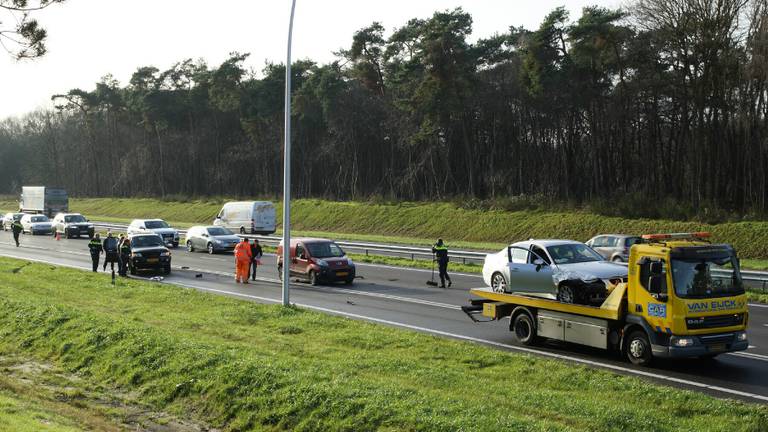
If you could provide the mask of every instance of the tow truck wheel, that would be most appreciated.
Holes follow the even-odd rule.
[[[532,318],[526,313],[519,313],[514,319],[512,329],[518,342],[524,345],[533,345],[536,340],[536,331]]]
[[[492,275],[491,282],[491,286],[493,291],[497,293],[505,293],[507,286],[506,280],[502,274],[497,272]]]
[[[638,366],[647,366],[651,363],[652,357],[651,345],[645,332],[641,330],[636,330],[629,335],[625,347],[626,354],[631,363]]]

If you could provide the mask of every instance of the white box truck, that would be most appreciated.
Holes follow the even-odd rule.
[[[50,218],[61,212],[68,212],[68,196],[66,190],[58,188],[52,188],[41,186],[23,186],[19,204],[19,212],[29,213],[44,214]]]
[[[222,226],[241,234],[271,234],[275,232],[276,214],[274,204],[268,201],[245,201],[243,202],[229,202],[224,205],[214,221],[213,224],[217,226]]]

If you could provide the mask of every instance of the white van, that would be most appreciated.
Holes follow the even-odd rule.
[[[225,204],[213,222],[214,226],[222,226],[239,233],[244,234],[248,233],[253,234],[271,234],[275,232],[276,211],[273,203],[266,201],[247,201],[245,202],[230,202]]]

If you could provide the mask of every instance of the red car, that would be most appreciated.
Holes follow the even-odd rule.
[[[355,277],[355,264],[347,257],[342,249],[332,240],[312,238],[296,238],[291,240],[290,257],[291,255],[290,276],[303,279],[314,285],[321,283],[343,282],[347,284],[352,284]],[[283,242],[278,245],[277,252],[278,258],[277,262],[279,274],[282,278],[282,266]]]

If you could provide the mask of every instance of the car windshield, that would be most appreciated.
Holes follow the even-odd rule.
[[[45,216],[34,216],[30,218],[30,221],[34,223],[43,222],[47,222],[50,220]]]
[[[155,220],[157,221],[147,221],[146,220],[145,225],[147,229],[156,229],[169,228],[169,226],[165,221],[159,220]]]
[[[225,228],[219,227],[216,227],[212,228],[208,228],[207,231],[209,235],[214,236],[219,236],[234,235],[230,230]]]
[[[598,261],[602,261],[603,257],[598,254],[584,244],[573,243],[575,244],[566,244],[551,246],[547,247],[547,250],[556,264],[567,264],[589,262]]]
[[[678,297],[685,298],[702,298],[728,296],[743,294],[744,289],[737,261],[734,256],[725,256],[721,258],[695,259],[672,259],[672,272],[675,291]]]
[[[309,251],[311,257],[318,258],[322,258],[341,257],[345,255],[342,249],[336,244],[332,242],[321,242],[316,243],[308,243],[306,246]]]
[[[138,248],[145,247],[160,246],[164,246],[162,239],[160,237],[153,235],[149,236],[139,236],[131,238],[131,243],[132,247],[136,247]]]
[[[629,237],[625,239],[625,247],[629,248],[630,247],[635,244],[640,243],[641,240],[643,240],[639,237]]]
[[[65,216],[64,220],[65,220],[66,223],[75,223],[86,222],[86,219],[81,215],[73,215],[71,216]]]

